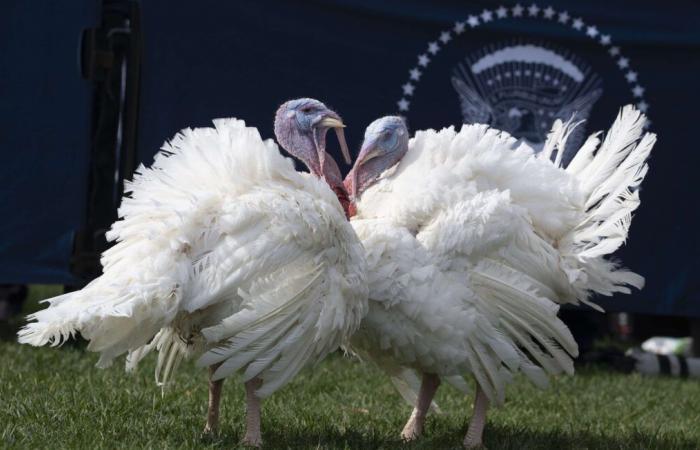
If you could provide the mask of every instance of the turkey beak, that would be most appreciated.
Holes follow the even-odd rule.
[[[344,132],[345,124],[341,121],[340,117],[333,113],[326,116],[320,121],[320,125],[329,128],[333,128],[336,134],[341,150],[344,159],[347,164],[351,164],[352,161],[345,137]]]
[[[358,183],[358,173],[362,164],[378,155],[379,151],[376,139],[370,139],[365,141],[358,155],[352,171],[352,190],[351,195],[353,199],[357,199]]]
[[[379,154],[378,141],[377,139],[369,139],[364,142],[362,147],[357,157],[355,165],[357,167],[369,160],[373,158]]]

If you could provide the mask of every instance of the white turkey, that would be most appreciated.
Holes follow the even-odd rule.
[[[609,295],[643,287],[643,278],[604,258],[625,242],[632,214],[639,204],[638,188],[647,171],[646,161],[656,138],[651,134],[642,135],[645,117],[631,107],[623,108],[601,145],[598,133],[589,138],[566,168],[560,167],[561,153],[575,124],[556,122],[540,154],[505,133],[482,125],[464,125],[458,133],[454,128],[420,131],[410,141],[405,123],[398,117],[386,117],[373,122],[366,131],[364,143],[353,169],[345,181],[351,200],[352,224],[365,247],[370,295],[369,312],[352,341],[353,348],[374,361],[390,375],[405,398],[416,406],[401,435],[407,441],[420,435],[435,392],[442,378],[465,392],[468,388],[463,375],[472,373],[477,385],[474,412],[464,443],[467,448],[481,445],[487,405],[503,403],[506,384],[516,372],[521,372],[538,387],[546,387],[548,374],[573,373],[572,356],[577,356],[577,345],[567,327],[557,317],[558,303],[588,303],[592,294]]]
[[[151,168],[141,167],[129,186],[119,212],[121,219],[114,223],[107,237],[116,244],[102,255],[103,274],[80,291],[49,299],[50,307],[30,316],[31,321],[19,334],[20,343],[58,345],[78,332],[89,341],[88,350],[100,352],[99,367],[109,366],[115,357],[128,352],[126,367],[131,370],[151,349],[159,352],[155,380],[164,385],[183,356],[198,356],[198,365],[210,367],[209,408],[205,433],[217,430],[222,379],[239,370],[245,383],[247,408],[245,444],[260,446],[260,400],[283,386],[306,365],[317,362],[344,342],[358,326],[368,306],[363,250],[334,192],[344,192],[339,168],[325,150],[326,131],[335,128],[348,160],[340,117],[315,99],[296,99],[283,104],[276,113],[275,132],[280,145],[307,165],[312,174],[296,172],[291,159],[283,157],[272,140],[263,141],[255,128],[246,127],[243,121],[232,119],[214,120],[214,128],[185,129],[162,148]]]

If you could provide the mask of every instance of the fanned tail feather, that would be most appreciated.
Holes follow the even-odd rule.
[[[42,301],[42,303],[49,303],[50,307],[27,316],[28,323],[18,332],[18,343],[40,346],[48,344],[53,347],[59,346],[69,339],[74,338],[80,331],[81,320],[86,312],[86,306],[89,306],[84,297],[84,291],[76,291]],[[90,288],[89,284],[85,289]]]
[[[179,294],[176,288],[169,288],[165,285],[151,291],[154,296],[137,295],[131,290],[119,290],[99,279],[79,291],[70,293],[48,300],[50,307],[28,316],[31,322],[18,332],[18,342],[36,346],[47,345],[57,346],[80,333],[88,342],[88,350],[101,353],[97,367],[108,367],[118,355],[145,347],[173,315],[173,305],[177,303]],[[133,367],[143,355],[135,354],[127,365]]]
[[[609,296],[617,292],[630,293],[630,287],[642,289],[644,278],[621,267],[616,263],[604,258],[616,251],[627,239],[633,213],[640,204],[639,188],[648,170],[647,160],[657,138],[653,133],[643,133],[647,117],[630,105],[622,108],[614,123],[600,145],[599,133],[590,136],[577,153],[565,170],[577,180],[584,199],[585,214],[581,221],[567,234],[560,239],[559,248],[563,257],[570,260],[570,266],[581,268],[580,275],[571,281],[578,299],[597,309],[601,309],[587,299],[592,292]],[[565,130],[574,126],[568,123],[553,128],[547,147],[564,148],[569,133]]]
[[[576,128],[584,122],[583,119],[574,123],[575,114],[567,121],[563,123],[561,119],[557,119],[554,123],[551,130],[548,135],[542,150],[539,154],[538,157],[545,159],[551,160],[552,155],[556,149],[556,154],[553,163],[556,167],[560,167],[566,148],[566,143],[569,138]]]

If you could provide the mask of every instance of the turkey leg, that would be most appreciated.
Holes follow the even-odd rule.
[[[246,397],[246,433],[243,439],[242,443],[249,446],[260,447],[262,444],[261,429],[261,411],[260,398],[254,393],[261,385],[263,381],[259,378],[255,377],[245,383]]]
[[[220,363],[209,366],[209,395],[208,406],[207,421],[204,430],[204,434],[212,434],[218,432],[219,422],[219,411],[220,401],[223,383],[223,379],[213,381],[212,378],[216,370],[220,366],[221,362]]]
[[[478,448],[482,446],[482,440],[483,432],[486,421],[486,415],[488,407],[488,400],[482,388],[477,381],[476,386],[476,396],[474,402],[474,408],[472,417],[463,444],[466,449]]]
[[[440,377],[434,374],[423,374],[422,380],[418,397],[417,402],[409,419],[403,429],[400,437],[405,441],[411,441],[416,439],[421,436],[423,429],[426,417],[435,394],[440,384]]]

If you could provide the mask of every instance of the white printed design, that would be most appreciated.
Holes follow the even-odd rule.
[[[472,29],[501,19],[514,18],[525,18],[555,21],[560,24],[583,34],[597,43],[604,48],[623,74],[630,87],[630,91],[638,109],[647,114],[650,107],[644,96],[645,88],[639,83],[638,73],[631,68],[629,58],[624,56],[620,47],[613,44],[610,34],[605,34],[594,25],[585,23],[581,17],[574,18],[566,11],[558,11],[549,6],[543,9],[534,3],[528,7],[524,7],[519,4],[509,8],[503,6],[493,9],[484,9],[479,15],[471,15],[465,20],[455,22],[453,27],[442,31],[437,39],[428,43],[426,52],[418,55],[416,65],[409,70],[409,78],[402,86],[402,95],[396,103],[400,113],[406,114],[410,110],[411,100],[415,93],[421,77],[433,58],[451,41],[464,33],[468,28]],[[539,58],[541,63],[545,60],[552,62],[573,79],[576,72],[574,68],[568,67],[561,61],[555,61],[546,53],[546,49],[539,46],[544,51],[529,49],[529,58]],[[507,53],[490,56],[496,60],[509,56]],[[484,67],[492,62],[488,59],[483,62]],[[510,52],[517,50],[511,47]],[[652,122],[648,121],[647,126]]]
[[[603,92],[600,79],[585,62],[564,50],[523,42],[515,44],[490,45],[470,55],[454,69],[451,79],[452,85],[459,98],[464,123],[485,123],[525,141],[536,150],[541,150],[554,121],[559,119],[565,122],[569,120],[586,121],[595,103]],[[580,146],[586,134],[584,124],[575,128],[567,142],[564,161]]]

